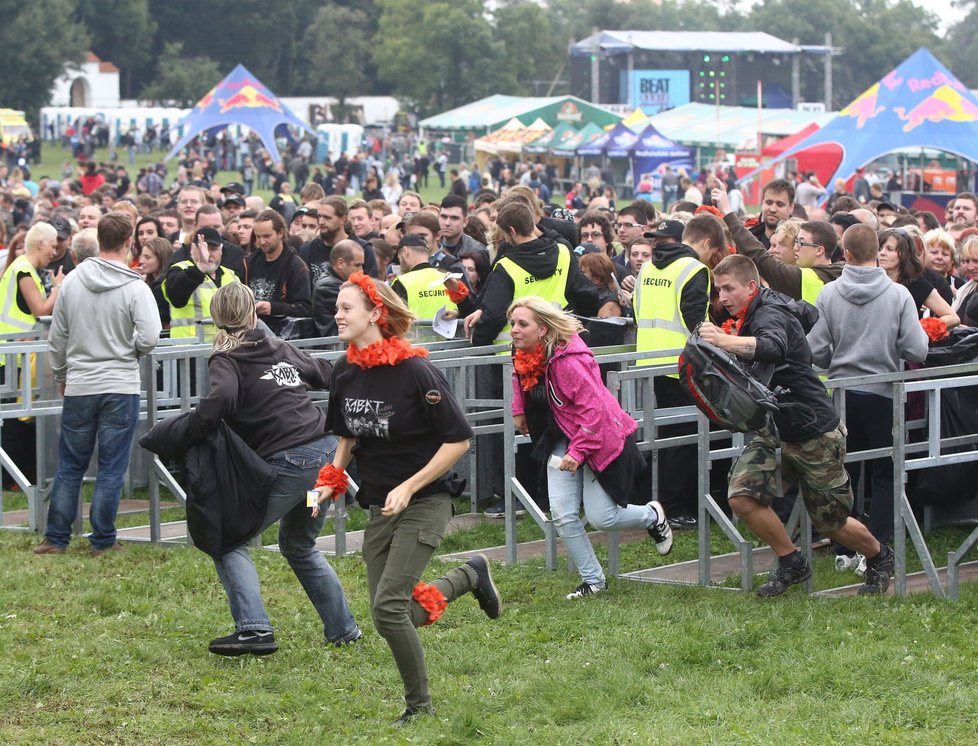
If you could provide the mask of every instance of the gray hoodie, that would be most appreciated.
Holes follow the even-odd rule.
[[[917,311],[909,291],[903,285],[893,282],[882,268],[846,265],[838,280],[825,285],[815,301],[820,316],[807,337],[815,365],[828,369],[830,378],[851,377],[896,372],[900,369],[900,359],[922,363],[927,354],[928,337],[918,321]],[[892,387],[888,384],[867,384],[851,389],[892,397]]]
[[[83,262],[65,278],[54,307],[48,340],[52,366],[57,382],[66,384],[65,395],[76,396],[110,393],[138,394],[140,390],[138,356],[155,349],[161,330],[161,320],[151,289],[138,273],[119,263],[96,257]]]

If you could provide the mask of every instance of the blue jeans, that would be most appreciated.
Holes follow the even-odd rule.
[[[116,542],[115,520],[121,496],[125,473],[128,466],[139,413],[139,396],[126,394],[97,394],[81,396],[65,396],[63,405],[59,443],[59,461],[51,495],[45,536],[53,544],[64,547],[70,542],[73,522],[78,512],[81,484],[98,442],[98,467],[89,516],[92,529],[90,540],[93,549],[107,549]]]
[[[650,528],[658,518],[650,505],[629,505],[623,508],[615,503],[602,487],[589,467],[582,464],[575,474],[554,468],[547,464],[547,479],[552,519],[559,535],[580,573],[582,581],[595,585],[603,585],[606,579],[579,516],[582,499],[587,520],[596,530],[611,531],[633,528]],[[566,443],[559,443],[554,448],[552,456],[562,459],[566,451]]]
[[[332,459],[338,442],[334,436],[328,435],[310,443],[279,451],[267,460],[280,469],[279,475],[272,485],[263,525],[256,535],[280,519],[279,547],[323,622],[325,635],[330,642],[341,642],[356,638],[358,627],[349,610],[343,589],[335,572],[315,545],[325,520],[323,512],[315,519],[306,505],[306,492],[313,488],[321,467]],[[215,560],[216,569],[227,596],[237,631],[271,631],[272,627],[263,603],[257,573],[246,546],[242,546]]]

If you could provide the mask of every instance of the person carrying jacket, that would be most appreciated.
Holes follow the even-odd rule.
[[[777,564],[756,593],[764,598],[779,595],[811,577],[812,569],[807,558],[800,553],[770,504],[779,493],[779,480],[786,491],[797,482],[815,531],[867,557],[867,568],[860,594],[882,594],[887,590],[894,565],[894,553],[888,545],[879,542],[862,523],[850,516],[854,498],[845,468],[845,433],[831,400],[812,367],[812,353],[806,340],[804,328],[786,298],[777,292],[761,287],[757,268],[749,258],[738,254],[726,257],[713,270],[720,301],[733,318],[728,331],[707,322],[700,327],[701,338],[756,368],[765,366],[770,370],[769,389],[778,393],[780,407],[737,458],[730,471],[728,494],[730,507],[778,556]],[[782,478],[778,480],[778,448]]]
[[[721,188],[715,188],[710,195],[714,203],[723,214],[739,254],[746,256],[754,262],[761,276],[769,287],[796,300],[803,300],[813,305],[819,293],[826,283],[839,279],[844,264],[840,262],[833,263],[831,259],[836,247],[836,235],[832,225],[824,221],[808,221],[802,224],[794,247],[797,253],[796,265],[789,265],[770,253],[756,236],[744,226],[737,214],[731,211],[726,192]]]
[[[239,282],[219,288],[211,302],[211,312],[218,329],[208,367],[211,389],[191,413],[187,436],[195,443],[224,422],[261,457],[279,470],[271,486],[262,523],[254,536],[279,520],[278,545],[321,618],[328,643],[339,646],[358,640],[362,634],[351,614],[337,576],[315,544],[324,523],[324,514],[310,517],[306,493],[314,487],[319,471],[336,450],[336,438],[326,433],[326,416],[312,401],[308,389],[327,389],[333,366],[327,361],[314,359],[290,345],[257,329],[256,301],[250,288]],[[279,649],[262,599],[257,575],[246,546],[240,546],[213,560],[227,596],[235,627],[233,634],[211,640],[208,651],[221,656],[268,655]]]
[[[534,217],[530,208],[518,201],[513,201],[501,208],[497,217],[497,230],[511,245],[503,257],[498,258],[486,282],[480,309],[466,317],[466,330],[476,346],[508,342],[510,338],[507,311],[513,300],[529,295],[541,296],[559,308],[568,308],[583,316],[592,316],[598,311],[598,291],[595,285],[581,272],[575,255],[564,246],[546,238],[536,238]]]
[[[547,465],[547,482],[553,522],[581,576],[582,583],[566,597],[574,600],[607,590],[606,579],[579,517],[582,500],[588,522],[599,530],[611,531],[645,527],[662,556],[672,549],[672,533],[661,504],[653,500],[641,505],[628,504],[635,493],[640,493],[639,479],[646,467],[634,436],[637,425],[603,384],[599,367],[591,351],[580,337],[581,323],[540,296],[525,296],[515,300],[509,309],[514,350],[513,395],[512,410],[517,431],[532,438],[534,459]]]

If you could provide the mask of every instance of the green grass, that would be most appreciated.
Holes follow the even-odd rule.
[[[764,601],[737,592],[614,581],[608,593],[575,604],[562,598],[577,582],[562,565],[556,573],[541,569],[543,558],[494,572],[505,602],[502,619],[490,623],[470,597],[459,600],[434,627],[422,629],[437,714],[398,732],[389,725],[402,708],[401,685],[385,642],[371,629],[363,564],[357,556],[332,560],[366,635],[361,644],[340,650],[325,647],[319,620],[280,555],[261,551],[253,552],[281,650],[268,658],[223,659],[207,654],[207,641],[232,629],[227,606],[209,558],[194,549],[130,544],[126,553],[91,559],[83,541],[62,556],[32,556],[33,534],[5,532],[0,535],[0,737],[3,744],[248,744],[374,743],[631,744],[973,744],[978,681],[972,644],[978,615],[978,585],[963,585],[959,604],[948,604],[924,594],[905,599],[808,599],[795,589],[783,598]],[[459,532],[442,544],[445,551],[502,543],[502,526],[495,523]],[[666,562],[641,542],[622,547],[623,571]],[[837,574],[824,556],[815,567],[819,587],[850,582],[855,576]],[[671,561],[696,557],[695,535],[679,534]],[[938,552],[961,540],[964,529],[939,530],[929,541]],[[351,510],[350,528],[363,526],[363,511]],[[435,561],[427,574],[432,578],[451,565]],[[527,520],[522,520],[521,539],[536,533]]]

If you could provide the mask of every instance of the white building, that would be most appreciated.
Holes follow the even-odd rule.
[[[66,68],[65,74],[55,81],[51,96],[50,105],[56,107],[118,107],[120,103],[119,70],[114,64],[100,60],[95,54],[89,52],[85,62],[76,68]]]

